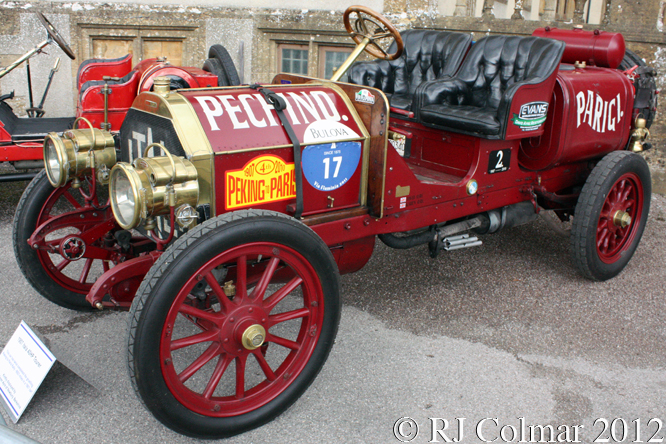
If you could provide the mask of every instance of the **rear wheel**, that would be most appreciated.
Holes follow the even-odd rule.
[[[128,350],[130,375],[136,391],[146,406],[158,420],[179,433],[206,438],[228,437],[262,425],[280,414],[299,398],[314,379],[325,362],[336,335],[340,312],[338,272],[329,249],[314,232],[299,222],[280,214],[266,211],[240,211],[209,220],[186,234],[164,253],[150,271],[138,291],[130,312]]]
[[[628,263],[637,248],[644,230],[650,206],[651,190],[650,172],[645,160],[639,155],[625,151],[609,153],[596,166],[586,181],[576,206],[571,233],[572,251],[575,264],[582,274],[590,279],[601,281],[609,279],[620,273]]]

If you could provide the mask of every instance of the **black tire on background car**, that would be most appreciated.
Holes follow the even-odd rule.
[[[216,72],[212,71],[208,71],[217,75],[219,80],[222,81],[222,76],[224,79],[224,85],[218,85],[221,86],[236,86],[241,84],[241,81],[234,63],[227,50],[220,44],[210,46],[208,54],[209,59],[215,59],[219,61],[221,65],[221,71]]]
[[[335,338],[340,315],[339,274],[329,249],[312,230],[292,218],[270,211],[249,210],[226,214],[205,222],[178,239],[157,261],[145,278],[133,302],[128,322],[128,363],[131,380],[140,399],[158,420],[179,433],[202,438],[219,438],[232,436],[262,425],[282,413],[301,396],[317,375],[326,360]]]
[[[612,278],[621,272],[630,260],[640,241],[648,217],[651,195],[651,185],[650,172],[647,164],[641,156],[627,151],[617,151],[606,155],[595,167],[585,183],[576,205],[571,232],[571,244],[574,263],[580,272],[587,278],[598,281],[602,281]]]
[[[57,200],[65,201],[57,196],[58,193],[68,192],[63,189],[55,189],[50,183],[43,169],[28,185],[24,191],[16,209],[13,227],[13,243],[14,251],[20,270],[31,285],[37,292],[49,300],[65,308],[87,311],[94,309],[85,299],[87,291],[83,288],[77,292],[68,287],[64,281],[55,280],[53,272],[49,273],[44,267],[51,267],[40,260],[40,252],[34,250],[28,245],[27,241],[38,226],[38,222],[43,222],[45,218],[43,212],[50,210],[45,205],[57,206]]]
[[[638,108],[645,119],[647,124],[647,128],[650,128],[656,116],[656,109],[658,105],[658,98],[656,82],[656,73],[653,69],[649,68],[643,59],[631,50],[626,49],[624,57],[618,69],[626,71],[636,66],[640,67],[637,70],[643,71],[635,82],[636,94],[634,108]]]
[[[203,66],[203,70],[208,72],[217,76],[218,80],[217,86],[229,86],[227,77],[223,67],[219,59],[214,58],[210,58],[205,60]]]

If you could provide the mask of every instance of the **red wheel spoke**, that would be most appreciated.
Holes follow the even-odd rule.
[[[265,359],[260,349],[256,349],[252,352],[255,357],[266,377],[269,381],[273,381],[277,378],[275,374]]]
[[[243,255],[238,258],[237,262],[236,277],[236,295],[241,302],[246,298],[247,294],[247,256]]]
[[[250,296],[252,299],[259,298],[263,299],[264,295],[269,284],[279,264],[280,258],[274,257],[270,259],[269,263],[260,280]]]
[[[215,330],[204,331],[204,332],[172,341],[170,348],[172,351],[197,344],[214,340],[218,336],[218,332],[219,331]]]
[[[265,341],[271,342],[292,350],[297,350],[302,346],[298,343],[275,335],[269,334]]]
[[[193,362],[182,372],[178,376],[181,382],[185,382],[209,362],[216,356],[220,354],[220,347],[218,343],[214,343],[209,346],[207,350]]]
[[[303,281],[299,276],[296,276],[288,283],[272,295],[265,299],[264,305],[268,313],[269,312],[274,309],[276,305],[299,286],[300,286]]]
[[[204,278],[213,291],[217,297],[225,313],[229,313],[233,309],[235,305],[228,297],[224,292],[219,283],[213,274],[210,271]]]
[[[183,303],[179,310],[180,313],[186,315],[201,319],[207,320],[214,323],[218,323],[220,318],[218,314],[214,312],[205,311]]]
[[[209,399],[211,398],[221,379],[233,359],[230,355],[226,354],[219,357],[218,362],[214,371],[203,393],[204,398]]]
[[[72,261],[63,258],[63,261],[60,262],[56,267],[56,268],[58,271],[62,271],[65,267],[71,263]]]
[[[102,261],[103,271],[106,272],[110,269],[108,261]]]
[[[307,308],[304,308],[296,310],[269,316],[269,322],[270,326],[290,320],[301,318],[309,316],[310,312]]]
[[[236,358],[236,398],[240,399],[244,397],[245,389],[245,371],[247,355],[243,355]]]
[[[85,283],[88,277],[93,261],[93,260],[94,259],[90,258],[86,260],[85,264],[80,276],[79,281],[81,284]]]
[[[629,184],[626,180],[622,182],[622,187],[620,193],[620,201],[624,201],[628,198],[629,194],[632,192],[632,187],[630,183]]]
[[[624,207],[625,211],[635,208],[636,202],[634,199],[627,199],[624,204]]]
[[[605,227],[599,235],[598,234],[597,247],[600,249],[604,249],[607,247],[608,241],[609,232]]]
[[[74,207],[75,209],[79,209],[82,208],[82,205],[74,199],[74,198],[69,192],[65,192],[63,195],[67,201],[71,203]]]

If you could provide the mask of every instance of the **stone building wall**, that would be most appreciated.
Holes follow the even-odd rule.
[[[279,71],[280,49],[286,47],[305,49],[309,55],[307,66],[309,75],[322,75],[324,50],[349,51],[353,45],[342,24],[342,11],[351,4],[361,3],[382,13],[401,29],[414,28],[447,29],[473,33],[477,39],[488,33],[530,34],[538,26],[570,27],[574,23],[582,23],[585,29],[599,29],[622,32],[629,47],[660,70],[660,87],[666,85],[666,41],[663,23],[665,0],[405,0],[325,1],[288,0],[277,3],[266,0],[140,0],[132,3],[109,0],[103,2],[0,1],[0,66],[5,66],[44,39],[46,35],[34,12],[43,12],[70,44],[78,59],[71,61],[55,46],[48,46],[45,52],[31,59],[35,103],[39,102],[50,69],[58,55],[63,61],[45,105],[48,117],[74,115],[76,103],[75,77],[79,62],[88,58],[128,50],[134,51],[134,62],[161,49],[170,57],[174,54],[178,63],[201,68],[210,44],[221,43],[226,47],[242,74],[244,82],[268,82]],[[17,111],[23,110],[28,102],[25,68],[21,67],[0,80],[0,95],[13,90],[17,93],[12,104]],[[666,119],[660,118],[653,128],[654,135],[660,140],[666,135]],[[666,153],[660,141],[659,150]]]

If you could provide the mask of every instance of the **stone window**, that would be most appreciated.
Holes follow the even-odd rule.
[[[199,44],[195,32],[198,27],[194,26],[144,26],[79,23],[80,37],[79,46],[81,54],[76,54],[83,60],[90,58],[115,58],[124,56],[129,53],[133,55],[133,65],[144,59],[159,57],[165,57],[174,65],[201,65],[201,60],[195,58],[199,51],[195,51]]]
[[[278,48],[279,57],[278,66],[279,66],[278,70],[282,72],[295,74],[306,75],[308,74],[308,45],[280,44]]]
[[[348,57],[351,52],[351,48],[328,46],[321,45],[319,48],[319,63],[318,76],[326,79],[330,79],[334,73]]]
[[[259,81],[270,82],[277,73],[286,72],[320,78],[330,78],[335,69],[339,67],[356,45],[345,31],[324,29],[306,29],[298,28],[290,29],[260,26],[257,30],[263,34],[260,39],[255,45],[256,50],[253,65],[253,77]],[[362,54],[361,60],[368,58]]]

